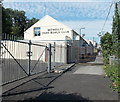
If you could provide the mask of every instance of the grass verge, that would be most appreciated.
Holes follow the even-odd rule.
[[[118,91],[116,92],[120,93],[120,73],[119,75],[120,70],[118,69],[120,69],[120,65],[115,63],[111,65],[108,64],[104,66],[104,68],[106,75],[110,78],[112,82],[110,86],[113,90],[114,91]]]

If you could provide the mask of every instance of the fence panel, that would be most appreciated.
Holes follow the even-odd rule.
[[[57,45],[54,43],[53,45],[52,43],[51,52],[51,67],[52,69],[56,67],[60,66],[66,63],[66,55],[67,53],[66,52],[67,48],[65,46],[61,45]]]
[[[30,68],[31,70],[31,74],[33,74],[41,72],[47,71],[48,65],[48,63],[46,59],[46,56],[49,56],[45,54],[48,54],[46,53],[47,51],[46,52],[47,46],[45,45],[38,45],[32,44],[31,47],[32,56],[31,57],[31,64]]]
[[[1,55],[2,61],[2,83],[4,84],[12,81],[17,80],[26,76],[27,76],[28,68],[26,63],[28,62],[28,57],[27,59],[26,53],[28,50],[28,44],[24,43],[17,42],[13,41],[2,41],[1,44],[2,42],[1,46],[2,45],[1,53],[2,57]]]
[[[48,67],[48,53],[49,55],[48,43],[39,42],[23,41],[24,40],[19,41],[7,40],[2,40],[1,59],[2,57],[2,84],[6,84],[13,81],[18,80],[27,76],[32,75],[38,73],[47,71]],[[66,63],[67,59],[67,47],[62,45],[57,45],[54,43],[52,43],[51,46],[51,62],[49,62],[51,66],[51,69],[55,69],[54,68],[62,65]]]

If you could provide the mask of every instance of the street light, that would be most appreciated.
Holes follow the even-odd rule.
[[[99,42],[100,40],[100,38],[104,35],[102,34],[106,31],[101,31],[103,32],[100,32],[97,34],[99,38]]]
[[[81,27],[83,28],[80,28],[80,37],[81,35],[81,30],[84,29],[85,29],[85,27]]]
[[[86,34],[82,34],[82,37],[86,36],[84,35]]]
[[[80,28],[80,47],[81,45],[81,30],[84,29],[85,29],[85,27],[81,27],[83,28]]]
[[[79,59],[81,57],[81,53],[80,49],[82,44],[81,43],[81,36],[82,38],[81,34],[81,30],[84,29],[85,29],[85,27],[81,27],[83,28],[80,28],[80,33],[79,37],[80,35],[79,44]],[[86,34],[83,34],[83,38],[85,35]]]

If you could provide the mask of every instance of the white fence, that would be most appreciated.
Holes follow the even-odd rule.
[[[41,72],[47,71],[48,67],[48,61],[49,63],[48,54],[49,50],[48,49],[48,43],[39,42],[39,43],[32,42],[16,41],[7,41],[6,40],[2,41],[1,57],[2,59],[2,76],[3,84],[20,79],[27,76]],[[52,69],[61,65],[65,64],[66,62],[66,47],[61,45],[52,44],[51,51],[51,67]]]
[[[17,80],[21,78],[25,77],[29,75],[34,74],[41,72],[47,71],[49,64],[48,65],[49,60],[48,55],[49,57],[49,50],[48,48],[49,42],[42,42],[24,41],[16,41],[4,40],[0,42],[2,43],[1,55],[2,57],[2,61],[3,83],[5,83],[11,81]],[[60,44],[53,42],[51,42],[51,48],[50,55],[51,59],[50,62],[51,69],[53,69],[64,64],[68,63],[79,62],[81,55],[87,55],[88,53],[92,54],[93,52],[93,48],[89,46],[86,46],[80,47],[80,42],[76,40],[74,41],[72,41],[69,45],[64,43],[65,44],[59,43]]]

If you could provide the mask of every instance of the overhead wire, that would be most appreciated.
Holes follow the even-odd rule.
[[[89,21],[83,25],[81,26],[84,26],[90,23],[91,23],[97,19],[92,19],[94,20]],[[109,6],[103,11],[107,11],[111,6],[111,3],[110,6]],[[107,13],[105,12],[103,13],[101,14],[103,14]],[[113,4],[113,1],[112,2]]]
[[[102,33],[105,26],[108,19],[109,15],[111,11],[111,9],[114,3],[113,4],[113,0],[111,4],[108,12],[104,23],[102,27],[101,31]]]

